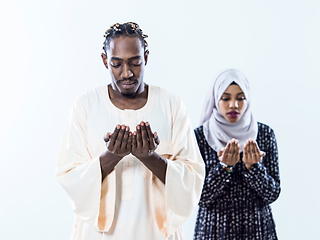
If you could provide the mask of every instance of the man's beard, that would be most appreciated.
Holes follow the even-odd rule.
[[[125,94],[127,93],[120,92],[121,95],[125,97],[129,97],[130,98],[135,96],[136,94],[136,92],[129,94]]]

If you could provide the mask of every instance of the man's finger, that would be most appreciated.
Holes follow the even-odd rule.
[[[154,134],[154,139],[156,144],[159,145],[160,143],[160,139],[156,131]]]
[[[142,145],[143,147],[148,149],[148,150],[150,149],[150,145],[151,139],[148,138],[148,134],[147,132],[145,123],[142,121],[140,124],[141,129],[141,133]]]
[[[142,144],[141,129],[140,124],[138,124],[136,128],[136,145],[137,149],[143,148],[142,147],[143,145]]]
[[[125,125],[121,125],[121,127],[116,138],[114,147],[115,151],[116,151],[116,150],[121,148],[122,141],[125,131],[126,127]]]
[[[114,146],[116,139],[120,130],[120,124],[118,124],[115,128],[114,132],[112,133],[110,137],[110,141],[109,146]]]
[[[110,139],[111,134],[109,131],[104,137],[104,141],[107,143]]]
[[[121,144],[121,148],[124,152],[127,148],[127,144],[129,136],[129,131],[130,129],[128,125],[127,127],[126,125],[125,130],[122,140]]]
[[[132,147],[132,152],[135,152],[137,148],[137,132],[135,132],[137,131],[133,132],[132,137],[131,135]]]
[[[131,152],[132,150],[133,135],[130,131],[129,134],[129,135],[127,143],[127,150]]]
[[[150,124],[147,122],[145,124],[148,137],[151,142],[151,139],[155,138],[153,133],[152,132]]]

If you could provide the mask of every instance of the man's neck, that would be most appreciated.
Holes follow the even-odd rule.
[[[141,108],[147,103],[148,95],[148,90],[149,88],[147,84],[144,84],[144,88],[142,91],[138,92],[133,96],[126,96],[117,91],[112,88],[111,83],[110,85],[109,83],[108,88],[109,97],[112,103],[118,108],[123,110],[126,109],[130,109],[137,110]]]

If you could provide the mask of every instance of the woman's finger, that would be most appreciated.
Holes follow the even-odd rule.
[[[221,157],[225,151],[226,147],[223,147],[220,151],[219,149],[218,156],[219,157]]]
[[[248,147],[249,143],[247,140],[245,144],[244,143],[243,152],[243,161],[246,161],[248,158],[248,154],[249,150]]]
[[[267,154],[263,151],[260,151],[260,157],[265,157],[266,155]]]
[[[253,139],[252,141],[252,151],[254,159],[254,161],[255,163],[261,161],[260,152],[259,148],[257,144]]]
[[[232,146],[232,141],[229,141],[226,147],[222,157],[222,161],[225,163],[228,163],[231,159],[232,153],[231,144]]]

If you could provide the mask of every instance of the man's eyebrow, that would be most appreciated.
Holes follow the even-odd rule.
[[[121,61],[123,59],[116,57],[111,57],[111,60],[116,60]]]
[[[137,59],[140,59],[142,57],[138,55],[139,56],[134,56],[128,59],[130,61]],[[111,57],[111,60],[122,61],[123,61],[123,59],[116,57]]]
[[[140,56],[135,56],[128,59],[131,60],[140,59],[142,57]]]

